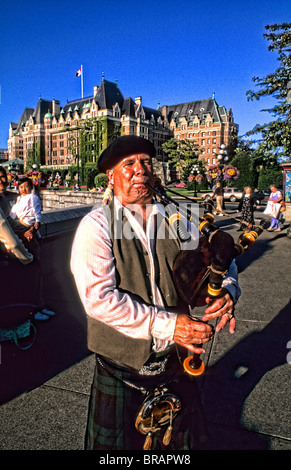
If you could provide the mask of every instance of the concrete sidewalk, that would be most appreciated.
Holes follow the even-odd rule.
[[[205,375],[199,379],[211,439],[200,449],[271,449],[291,450],[290,382],[291,378],[291,319],[290,288],[291,270],[290,266],[291,240],[286,238],[286,229],[281,232],[264,232],[251,248],[237,259],[242,295],[236,307],[237,330],[233,336],[226,329],[216,335],[206,354],[207,369]],[[70,230],[61,237],[52,237],[45,240],[42,248],[45,261],[46,287],[45,294],[48,306],[56,310],[56,316],[46,322],[38,323],[36,340],[31,348],[25,351],[19,350],[13,343],[1,343],[1,405],[0,413],[1,427],[0,450],[83,450],[88,402],[95,358],[86,349],[86,324],[83,309],[80,303],[68,265],[73,234]],[[237,239],[236,224],[230,219],[220,217],[215,221]],[[289,365],[286,359],[289,352]]]

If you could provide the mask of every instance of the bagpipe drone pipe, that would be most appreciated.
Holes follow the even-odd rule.
[[[213,201],[202,202],[204,213],[202,217],[197,217],[185,209],[185,205],[180,204],[168,195],[158,178],[153,186],[147,185],[163,205],[170,225],[174,228],[180,240],[184,245],[174,262],[173,277],[177,291],[183,301],[193,309],[194,307],[206,305],[206,298],[211,299],[208,305],[221,295],[223,280],[228,271],[233,260],[240,255],[252,245],[263,231],[270,226],[270,219],[261,219],[260,224],[246,229],[240,236],[236,243],[230,234],[220,229],[213,224],[214,219],[213,212]],[[204,371],[204,364],[198,354],[194,354],[184,360],[184,368],[190,375],[201,375]],[[191,234],[187,228],[188,221],[198,226],[200,236],[198,245],[194,250],[190,243],[192,239]],[[186,197],[193,205],[196,201]],[[190,249],[186,249],[189,242]],[[193,220],[188,220],[191,215]],[[190,318],[197,321],[194,317]]]

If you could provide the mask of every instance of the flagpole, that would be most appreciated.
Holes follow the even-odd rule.
[[[83,65],[81,65],[81,94],[83,100]]]

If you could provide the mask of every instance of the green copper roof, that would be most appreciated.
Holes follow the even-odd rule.
[[[52,117],[52,113],[51,115],[50,110],[47,110],[49,111],[45,114],[44,118],[51,118]]]

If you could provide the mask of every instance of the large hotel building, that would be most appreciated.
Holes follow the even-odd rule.
[[[24,160],[24,167],[26,167],[29,155],[33,155],[41,167],[51,171],[64,169],[75,163],[78,152],[82,152],[83,164],[93,164],[97,161],[100,154],[115,135],[134,134],[142,136],[153,142],[156,148],[158,161],[166,162],[167,158],[163,153],[162,144],[171,137],[179,139],[188,139],[196,142],[200,149],[200,159],[204,159],[207,164],[215,164],[221,144],[229,145],[231,137],[236,137],[238,133],[238,125],[233,122],[233,115],[231,109],[226,110],[224,106],[219,106],[214,97],[207,99],[172,105],[165,105],[155,109],[144,106],[141,96],[134,98],[124,98],[118,84],[103,79],[99,87],[95,85],[92,96],[74,101],[68,102],[63,106],[56,100],[48,100],[40,98],[35,108],[26,108],[17,123],[10,123],[8,143],[8,153],[9,159],[20,158]]]

